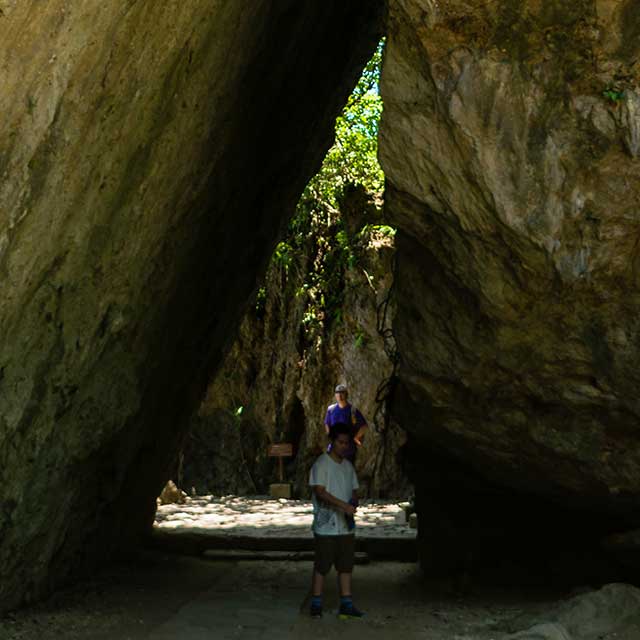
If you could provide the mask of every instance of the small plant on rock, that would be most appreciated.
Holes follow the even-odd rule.
[[[603,95],[606,99],[612,103],[616,104],[620,102],[624,97],[624,90],[618,90],[613,88],[609,88],[603,91]]]
[[[365,346],[366,342],[366,334],[362,329],[358,329],[355,334],[354,339],[354,346],[359,349]]]

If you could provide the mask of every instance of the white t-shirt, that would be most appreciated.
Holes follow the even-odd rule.
[[[345,502],[350,502],[354,490],[358,489],[359,485],[355,469],[349,460],[344,459],[339,463],[335,462],[328,453],[323,453],[315,462],[310,472],[309,486],[324,486],[326,491],[335,497]],[[344,512],[338,511],[335,507],[319,502],[314,492],[312,496],[314,511],[313,532],[319,535],[344,535],[354,533],[348,528]]]

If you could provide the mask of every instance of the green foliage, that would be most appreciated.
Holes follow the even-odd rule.
[[[235,408],[233,411],[233,418],[235,422],[238,429],[242,426],[242,413],[244,412],[244,408],[241,404],[240,406]]]
[[[396,229],[390,226],[386,225],[366,225],[363,229],[361,233],[369,235],[373,233],[385,237],[394,238],[396,233]]]
[[[232,408],[228,410],[234,423],[237,428],[241,428],[242,424],[242,417],[244,409],[243,405],[235,406],[235,404],[232,404]]]
[[[277,245],[272,258],[273,262],[279,265],[288,271],[293,259],[292,254],[294,249],[286,241],[282,241]]]
[[[369,194],[381,194],[384,187],[384,174],[377,160],[378,143],[377,136],[383,105],[378,88],[384,43],[383,39],[379,44],[371,60],[367,63],[360,79],[349,98],[343,112],[336,120],[334,145],[328,151],[320,170],[308,184],[302,195],[299,206],[320,205],[324,208],[339,208],[339,203],[347,185],[362,185]]]
[[[354,346],[357,348],[361,348],[365,345],[366,341],[366,336],[365,332],[361,329],[357,329],[359,330],[355,333],[354,340]]]
[[[359,258],[359,245],[370,232],[380,233],[381,228],[393,233],[392,228],[369,224],[355,237],[350,237],[343,223],[341,209],[346,195],[356,189],[364,192],[370,202],[381,204],[384,187],[384,175],[377,159],[378,145],[378,128],[383,106],[378,87],[384,44],[382,40],[372,58],[367,64],[342,113],[336,120],[334,145],[329,149],[318,173],[309,181],[300,198],[285,240],[278,244],[272,258],[272,263],[283,268],[285,277],[292,285],[291,295],[306,298],[306,305],[302,320],[303,333],[311,343],[333,323],[341,323],[345,272],[358,266]]]
[[[610,88],[603,91],[603,96],[611,102],[616,103],[620,102],[624,97],[624,91],[620,91],[612,88]]]
[[[260,317],[264,314],[266,306],[266,288],[263,286],[258,289],[256,298],[255,307],[256,314]]]

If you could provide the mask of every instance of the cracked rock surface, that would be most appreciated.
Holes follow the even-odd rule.
[[[402,357],[401,382],[414,419],[407,424],[419,441],[446,450],[498,484],[568,500],[591,508],[631,514],[640,500],[639,302],[640,160],[638,156],[640,19],[635,1],[579,0],[570,3],[500,0],[488,3],[392,0],[381,89],[385,104],[379,153],[387,178],[387,214],[399,226],[396,335]]]

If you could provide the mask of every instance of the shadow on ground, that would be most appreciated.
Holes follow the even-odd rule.
[[[121,559],[120,563],[71,589],[62,592],[39,606],[22,610],[0,621],[0,638],[8,640],[108,640],[175,640],[274,638],[353,638],[358,626],[357,637],[378,638],[429,638],[433,640],[468,638],[483,640],[498,637],[513,619],[541,611],[563,594],[487,590],[462,599],[445,595],[443,590],[423,579],[415,565],[389,562],[358,566],[354,577],[357,605],[368,612],[365,621],[340,622],[335,615],[338,599],[334,580],[329,578],[326,599],[326,616],[321,620],[312,620],[299,608],[307,593],[311,568],[311,561],[214,561],[149,552],[144,552]]]

